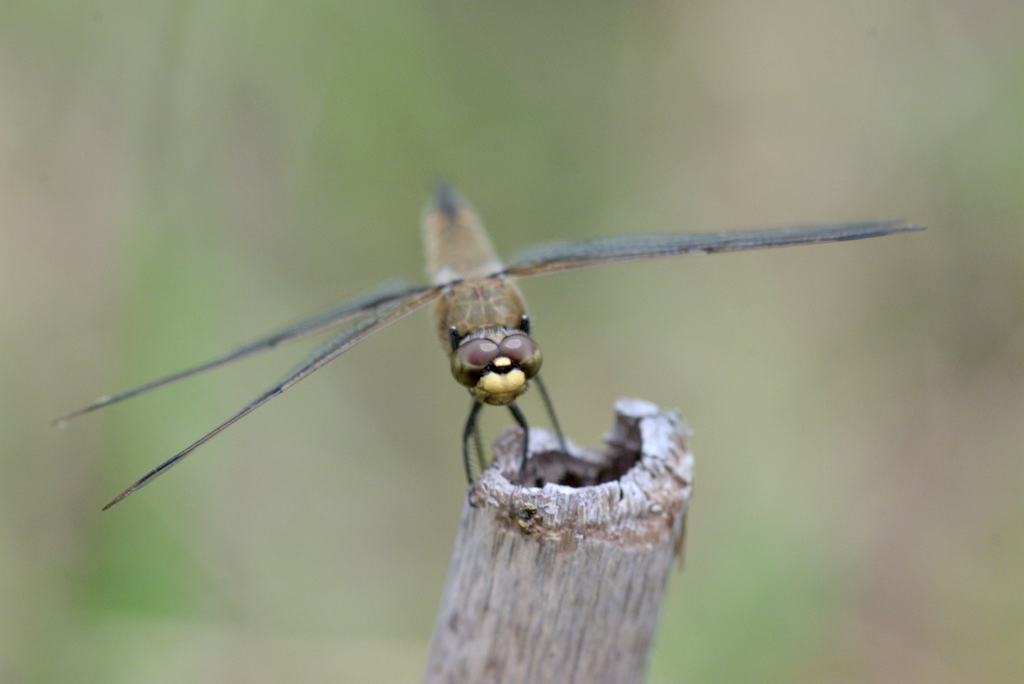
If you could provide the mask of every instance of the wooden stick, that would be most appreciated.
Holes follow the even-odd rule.
[[[616,405],[617,418],[603,453],[574,451],[573,458],[559,453],[557,438],[540,430],[532,429],[526,489],[517,485],[522,432],[508,429],[496,442],[494,462],[483,474],[463,508],[451,562],[435,625],[425,682],[527,682],[531,684],[581,682],[642,682],[667,580],[683,545],[685,512],[692,492],[693,459],[684,442],[687,432],[678,416],[641,400],[620,400]]]

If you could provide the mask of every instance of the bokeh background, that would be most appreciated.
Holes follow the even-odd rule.
[[[679,410],[693,430],[698,475],[683,572],[673,576],[649,675],[650,682],[1007,682],[1024,680],[1024,50],[1024,5],[1011,2],[557,3],[85,2],[0,1],[0,680],[7,682],[374,682],[419,680],[464,491],[459,435],[469,401],[453,382],[426,312],[388,329],[224,433],[159,482],[102,515],[99,508],[130,482],[245,404],[306,354],[309,340],[55,428],[48,421],[97,397],[181,368],[389,279],[422,276],[418,214],[434,179],[451,179],[475,203],[503,254],[538,241],[629,233],[757,227],[811,221],[898,217],[930,226],[925,233],[854,243],[605,267],[524,282],[548,382],[568,434],[579,443],[597,444],[618,396],[639,396]],[[483,425],[492,438],[509,420],[490,410]],[[527,397],[523,409],[543,425],[538,398]]]

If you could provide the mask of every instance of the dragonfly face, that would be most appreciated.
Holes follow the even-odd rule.
[[[449,187],[442,184],[425,211],[423,223],[429,286],[390,282],[327,311],[291,325],[205,363],[112,396],[106,396],[55,421],[59,425],[94,410],[270,348],[287,341],[333,328],[338,332],[268,390],[177,454],[158,465],[107,504],[105,510],[156,478],[214,436],[381,329],[436,300],[435,322],[438,336],[450,357],[451,373],[468,391],[473,401],[463,432],[463,456],[469,485],[473,484],[469,445],[473,440],[481,452],[476,418],[483,404],[506,406],[524,432],[520,481],[524,478],[527,450],[527,422],[515,402],[532,381],[537,385],[564,448],[564,442],[539,373],[543,357],[531,337],[524,299],[512,279],[631,260],[852,240],[923,229],[887,221],[805,226],[779,229],[709,233],[672,233],[601,238],[582,242],[541,244],[522,253],[505,266],[499,261],[474,210]]]
[[[529,336],[521,332],[499,330],[482,332],[480,336],[467,339],[454,349],[451,356],[451,371],[457,382],[468,388],[474,399],[487,404],[504,406],[510,404],[526,390],[527,382],[538,375],[542,361],[540,349]]]

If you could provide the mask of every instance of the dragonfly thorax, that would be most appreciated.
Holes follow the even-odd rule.
[[[451,372],[458,382],[469,389],[472,395],[481,402],[496,405],[508,405],[526,390],[527,383],[538,374],[542,363],[542,356],[538,345],[527,335],[519,330],[500,329],[474,335],[461,341],[451,354]]]

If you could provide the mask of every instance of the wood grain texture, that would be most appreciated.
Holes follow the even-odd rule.
[[[629,683],[643,680],[666,584],[682,547],[685,515],[692,489],[693,458],[684,444],[687,432],[679,417],[640,400],[619,400],[616,420],[603,453],[574,451],[572,459],[557,452],[557,440],[541,430],[531,430],[531,457],[527,472],[527,484],[547,483],[541,488],[515,486],[522,432],[508,429],[496,442],[494,463],[483,474],[463,509],[449,571],[438,612],[425,678],[425,682]]]

